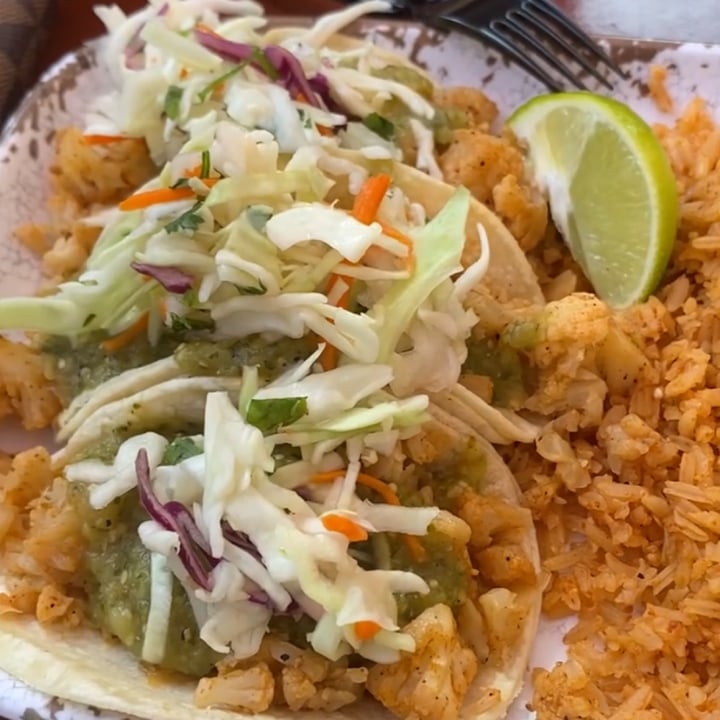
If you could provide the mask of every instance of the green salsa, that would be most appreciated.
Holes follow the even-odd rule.
[[[503,340],[486,337],[479,339],[475,338],[471,340],[468,346],[468,355],[463,367],[463,371],[490,378],[493,386],[492,403],[499,407],[516,408],[528,397],[530,381],[529,369],[522,354]]]
[[[442,147],[451,144],[453,130],[469,127],[467,114],[460,108],[443,108],[433,105],[435,111],[432,119],[418,118],[432,130],[435,142]],[[401,148],[414,144],[414,135],[408,122],[411,116],[409,109],[401,99],[394,97],[384,103],[378,117],[393,126],[393,134]],[[371,71],[374,76],[402,84],[416,92],[432,104],[434,88],[432,82],[412,68],[395,65],[389,65],[383,68]]]
[[[56,388],[64,405],[68,404],[75,397],[82,392],[95,387],[129,369],[142,366],[171,355],[177,344],[177,339],[170,336],[163,336],[157,345],[151,345],[146,335],[142,334],[114,352],[106,352],[101,345],[105,336],[93,335],[81,343],[73,343],[67,338],[54,336],[46,340],[42,347],[42,351],[51,362]]]
[[[150,553],[142,544],[137,534],[137,526],[147,518],[139,503],[136,491],[128,493],[100,510],[93,509],[88,502],[86,485],[71,484],[71,501],[83,524],[83,533],[87,543],[85,558],[85,588],[88,600],[89,618],[99,629],[120,641],[140,658],[150,602]],[[174,580],[169,630],[166,643],[165,656],[159,666],[165,669],[197,677],[207,674],[221,657],[200,639],[197,624],[187,594],[178,581]]]
[[[269,623],[269,627],[272,632],[278,635],[284,636],[288,641],[297,647],[305,649],[310,647],[307,637],[314,629],[316,624],[310,617],[306,615],[296,618],[290,615],[279,615],[275,614],[271,619]]]
[[[447,537],[431,528],[429,533],[420,540],[427,556],[419,562],[411,557],[402,538],[391,538],[391,569],[405,570],[416,573],[426,581],[429,587],[428,594],[408,593],[396,595],[399,625],[403,625],[415,618],[424,610],[441,602],[454,610],[464,603],[467,597],[467,588],[471,569],[465,558],[460,555]]]
[[[316,343],[309,336],[299,339],[283,338],[271,344],[256,334],[240,341],[197,341],[181,344],[174,353],[175,360],[184,373],[195,375],[237,376],[241,374],[243,366],[258,366],[260,378],[269,381],[281,374],[287,367],[304,359],[316,349]]]
[[[298,339],[284,338],[270,344],[257,334],[238,341],[215,341],[202,338],[202,334],[192,331],[185,333],[169,331],[161,337],[156,345],[151,345],[145,335],[140,336],[113,352],[106,352],[102,346],[103,337],[94,335],[81,343],[74,344],[66,338],[52,336],[43,344],[42,351],[51,362],[56,388],[65,406],[81,392],[95,387],[127,370],[143,366],[162,358],[173,356],[182,372],[189,375],[239,376],[244,366],[258,366],[260,377],[266,381],[272,380],[290,365],[304,359],[316,349],[316,343],[309,337]]]

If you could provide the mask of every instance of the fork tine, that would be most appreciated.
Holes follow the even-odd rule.
[[[505,37],[486,27],[476,27],[456,22],[456,24],[460,24],[475,35],[481,37],[496,47],[504,54],[511,57],[514,61],[551,90],[555,92],[560,92],[564,89],[560,83],[536,64],[530,61],[513,43],[509,42]]]
[[[557,58],[520,24],[508,17],[491,21],[490,29],[501,35],[504,28],[508,33],[518,36],[521,40],[532,48],[548,65],[554,69],[573,85],[580,90],[588,90],[582,81],[578,78]],[[507,35],[505,35],[509,43],[513,41]]]
[[[555,29],[547,23],[537,14],[523,7],[520,9],[514,9],[507,12],[506,17],[519,23],[524,21],[531,28],[550,39],[560,47],[582,67],[586,72],[594,77],[607,88],[612,90],[613,86],[597,69],[597,68],[586,60],[583,55],[570,45],[567,40],[557,33]]]
[[[620,68],[601,47],[580,28],[575,24],[569,20],[566,16],[547,0],[525,0],[522,7],[536,9],[548,16],[568,33],[573,36],[580,42],[593,54],[619,76],[624,79],[628,79],[627,73]]]

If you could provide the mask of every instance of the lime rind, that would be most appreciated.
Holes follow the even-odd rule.
[[[598,295],[614,307],[621,308],[646,299],[659,283],[672,253],[679,216],[679,205],[675,179],[667,155],[650,127],[626,105],[618,101],[584,92],[539,96],[519,108],[508,120],[508,125],[528,146],[530,162],[538,180],[548,193],[553,218],[575,257],[593,284]],[[606,138],[615,144],[614,153],[606,154],[617,162],[626,162],[640,185],[617,197],[603,197],[601,188],[620,191],[622,187],[612,188],[612,177],[603,174],[603,167],[586,167],[591,149],[602,160],[602,146],[596,148],[598,134],[607,130]],[[626,238],[611,228],[622,227],[621,213],[631,208],[624,207],[635,191],[647,212],[644,221],[648,227],[638,229],[642,236],[628,239],[643,244],[633,247],[624,245]],[[635,210],[628,217],[643,220],[641,211]],[[619,262],[618,267],[609,267],[608,262]],[[600,192],[592,192],[595,185]]]

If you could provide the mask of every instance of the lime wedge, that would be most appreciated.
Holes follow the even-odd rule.
[[[671,254],[679,218],[679,203],[674,176],[665,152],[649,126],[627,106],[617,101],[585,92],[575,92],[539,96],[521,106],[508,120],[509,127],[528,147],[530,165],[538,182],[548,194],[553,220],[599,296],[613,307],[622,308],[645,299],[658,286]]]

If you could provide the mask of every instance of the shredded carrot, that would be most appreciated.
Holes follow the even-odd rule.
[[[318,131],[320,135],[327,137],[331,137],[335,135],[333,128],[326,126],[317,124],[316,126]]]
[[[298,91],[295,95],[294,99],[298,102],[301,102],[307,104],[308,100],[304,93],[302,91]]]
[[[142,209],[157,204],[192,198],[196,195],[191,188],[185,187],[179,188],[162,188],[141,192],[130,196],[119,204],[119,209],[123,211],[128,211]]]
[[[322,517],[322,524],[328,531],[342,534],[351,542],[358,542],[367,540],[368,534],[364,528],[352,520],[343,515],[335,514],[327,514]]]
[[[120,333],[102,342],[101,347],[106,353],[113,353],[119,350],[128,344],[147,329],[149,320],[149,313],[145,312],[139,319]]]
[[[334,346],[327,342],[319,358],[320,365],[325,372],[335,369],[338,363],[338,349]]]
[[[397,495],[388,484],[373,476],[365,473],[360,473],[357,479],[357,483],[373,490],[378,493],[387,504],[397,506],[401,506],[402,503]],[[425,550],[417,537],[411,535],[403,534],[403,539],[410,554],[415,561],[422,561],[425,557]],[[347,470],[341,469],[314,474],[311,479],[311,482],[320,484],[333,482],[337,479],[345,476]]]
[[[201,165],[196,165],[195,167],[189,168],[183,172],[183,176],[187,178],[195,177],[199,177],[202,169]]]
[[[415,265],[414,245],[413,240],[396,229],[381,222],[379,222],[383,233],[389,237],[396,240],[404,245],[408,250],[407,258],[405,259],[408,269],[412,270]]]
[[[179,75],[180,79],[185,79],[188,75],[189,74],[188,69],[184,67],[180,69]]]
[[[123,211],[129,211],[146,208],[156,204],[171,202],[195,197],[195,193],[193,189],[188,187],[180,187],[178,188],[161,188],[145,191],[132,195],[121,202],[118,207]],[[220,178],[207,178],[202,180],[207,187],[211,187],[218,182]]]
[[[338,282],[342,282],[346,283],[347,287],[345,291],[338,299],[335,305],[346,310],[349,304],[350,291],[352,283],[352,278],[340,275],[332,274],[330,280],[328,290],[328,294],[332,293],[335,286]],[[319,359],[319,361],[324,371],[328,371],[336,368],[338,363],[338,352],[337,348],[329,343],[327,343]]]
[[[116,135],[92,134],[83,135],[83,139],[86,144],[93,145],[97,145],[110,144],[125,141],[133,141],[138,142],[142,141],[142,138]]]
[[[375,637],[382,628],[378,623],[368,620],[358,621],[354,623],[354,631],[359,640],[364,641],[368,641]]]
[[[371,176],[363,184],[355,198],[351,213],[354,218],[362,223],[369,224],[374,221],[381,203],[391,183],[391,177],[384,173]]]

